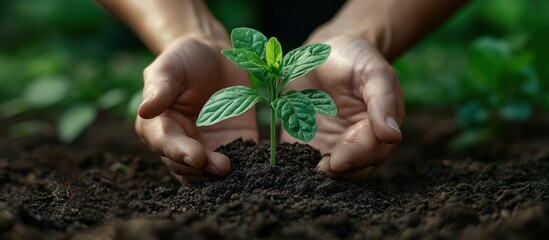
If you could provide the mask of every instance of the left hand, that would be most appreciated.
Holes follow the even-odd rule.
[[[238,68],[221,54],[219,50],[229,48],[230,44],[228,36],[222,39],[211,39],[195,37],[182,37],[173,41],[144,72],[143,102],[140,107],[135,127],[138,134],[152,149],[160,154],[163,162],[177,179],[183,184],[202,180],[213,175],[222,176],[228,175],[231,170],[231,163],[228,157],[214,151],[219,146],[230,142],[239,137],[258,141],[255,112],[251,110],[239,116],[208,127],[196,127],[196,121],[200,111],[212,94],[220,89],[231,86],[248,84],[246,72]]]
[[[328,153],[318,164],[317,169],[326,173],[329,177],[351,179],[365,179],[370,173],[374,166],[381,164],[401,140],[402,136],[399,127],[404,117],[404,97],[395,73],[391,66],[372,44],[362,38],[354,36],[338,36],[325,39],[316,39],[312,38],[309,42],[329,44],[332,48],[332,52],[327,61],[319,67],[290,85],[293,89],[308,89],[313,88],[323,90],[332,96],[338,109],[337,117],[329,117],[317,114],[318,130],[315,137],[309,144],[316,148],[320,149],[323,154]],[[281,140],[295,142],[296,140],[283,130]]]

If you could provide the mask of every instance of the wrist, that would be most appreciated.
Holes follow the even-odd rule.
[[[159,19],[156,23],[151,23],[145,31],[149,40],[152,44],[151,49],[156,52],[161,52],[177,39],[184,38],[193,38],[216,46],[230,43],[228,33],[224,27],[210,12],[201,0],[189,0],[187,5],[184,10],[176,11],[161,11],[164,13],[168,12],[171,15]]]
[[[332,38],[339,37],[347,37],[360,38],[366,40],[380,52],[384,57],[388,57],[390,51],[392,36],[392,25],[384,6],[380,6],[382,3],[370,4],[366,4],[368,1],[363,2],[349,1],[338,13],[335,17],[315,30],[311,35],[307,42],[324,42]]]
[[[157,53],[161,52],[177,39],[184,37],[189,37],[211,41],[220,42],[229,42],[227,31],[215,18],[202,0],[143,0],[139,1],[129,0],[119,0],[115,1],[105,0],[97,0],[100,4],[110,12],[122,19],[125,23],[131,27],[142,40],[153,52]]]
[[[335,17],[322,28],[318,31],[321,38],[330,35],[334,37],[339,35],[360,37],[366,40],[376,47],[385,58],[390,61],[397,57],[412,46],[446,19],[453,13],[467,2],[466,0],[445,1],[435,0],[408,0],[404,1],[392,0],[348,0]]]
[[[325,42],[331,38],[344,36],[364,39],[377,48],[382,53],[387,52],[389,46],[391,33],[389,25],[385,26],[384,24],[371,24],[371,23],[362,25],[356,24],[356,25],[345,23],[341,23],[334,21],[325,24],[316,29],[311,35],[307,41],[308,42]]]

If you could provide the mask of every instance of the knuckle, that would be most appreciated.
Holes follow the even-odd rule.
[[[384,65],[380,66],[375,70],[376,74],[383,78],[384,82],[385,82],[392,86],[397,82],[397,76],[395,71],[391,66],[387,64],[382,64]]]
[[[159,62],[155,61],[144,69],[143,72],[143,76],[145,83],[158,80],[164,80],[173,78],[173,69],[172,64],[164,64],[163,61]]]
[[[143,77],[145,81],[146,81],[151,78],[151,77],[153,74],[154,68],[152,63],[151,65],[147,66],[143,71]]]
[[[398,82],[396,73],[390,65],[386,64],[372,64],[375,66],[362,66],[354,70],[355,82],[356,86],[362,86],[357,89],[363,96],[368,98],[372,95],[386,94],[394,92],[395,86]]]
[[[359,76],[367,76],[365,77],[379,75],[396,77],[396,73],[392,67],[392,66],[385,62],[377,61],[371,61],[366,64],[356,64],[354,70],[354,74],[356,74]]]
[[[384,96],[384,99],[379,99],[385,101],[387,105],[387,107],[390,107],[397,106],[397,99],[395,94],[389,94]]]

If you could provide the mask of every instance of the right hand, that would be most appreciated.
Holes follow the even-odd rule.
[[[378,49],[367,40],[360,37],[340,35],[331,36],[327,33],[318,37],[313,34],[309,42],[325,43],[331,46],[332,52],[326,62],[306,75],[298,81],[292,82],[291,87],[297,89],[319,89],[328,93],[333,99],[338,109],[338,116],[331,117],[317,115],[318,132],[313,140],[309,144],[318,149],[324,154],[329,153],[317,164],[317,169],[325,173],[328,177],[336,178],[362,180],[367,178],[372,173],[373,167],[382,164],[402,138],[399,126],[404,117],[404,97],[398,80],[391,66],[380,53]],[[281,140],[291,142],[297,141],[283,129]]]
[[[199,112],[212,94],[223,88],[236,85],[248,85],[246,72],[238,68],[220,53],[220,49],[231,48],[227,37],[225,41],[216,41],[195,37],[183,37],[172,42],[144,71],[143,101],[139,108],[135,127],[138,134],[152,149],[160,154],[163,161],[175,177],[183,183],[200,180],[210,175],[229,175],[231,168],[230,160],[224,155],[212,150],[239,137],[246,139],[258,140],[258,135],[255,115],[254,111],[249,111],[237,117],[228,119],[209,127],[197,127],[196,122]]]

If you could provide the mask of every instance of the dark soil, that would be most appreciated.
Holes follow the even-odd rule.
[[[0,141],[0,239],[299,239],[546,239],[549,234],[549,134],[549,123],[545,120],[514,127],[499,138],[466,154],[451,154],[443,150],[446,139],[454,133],[455,127],[445,113],[438,117],[419,113],[411,116],[405,129],[406,140],[388,162],[368,181],[354,182],[329,179],[313,170],[321,154],[307,145],[278,144],[278,165],[273,167],[268,164],[268,147],[247,141],[237,140],[217,150],[231,157],[234,172],[227,177],[184,186],[173,180],[156,155],[140,142],[130,128],[111,118],[104,118],[72,146],[65,146],[48,136],[34,136],[16,140],[3,137]],[[129,165],[128,172],[121,171],[120,164]]]

